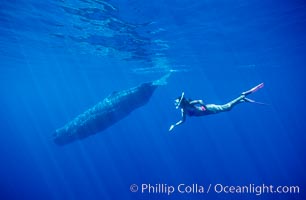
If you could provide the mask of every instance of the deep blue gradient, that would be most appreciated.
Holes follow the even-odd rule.
[[[61,199],[65,200],[98,199],[271,199],[305,199],[306,177],[305,171],[306,113],[305,98],[306,84],[306,5],[303,1],[293,0],[250,1],[240,0],[231,1],[221,0],[154,0],[150,1],[132,0],[68,0],[45,1],[33,0],[1,0],[0,7],[0,102],[1,107],[0,124],[0,199]],[[50,137],[54,131],[113,92],[129,88],[159,78],[169,70],[173,71],[167,85],[157,89],[149,103],[105,131],[80,141],[61,147],[54,144]],[[266,194],[259,196],[252,194],[176,194],[169,196],[165,194],[130,193],[130,185],[143,183],[176,185],[181,183],[190,184],[197,183],[206,187],[210,184],[238,185],[259,184],[282,186],[299,185],[301,194]],[[250,104],[240,104],[230,112],[198,118],[187,118],[186,122],[169,133],[169,126],[181,118],[172,101],[184,91],[187,97],[194,99],[202,99],[207,103],[224,103],[236,97],[242,92],[262,82],[266,83],[265,87],[249,97],[270,104],[266,106]]]

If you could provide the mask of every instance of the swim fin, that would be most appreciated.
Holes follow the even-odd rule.
[[[246,102],[251,103],[253,103],[261,105],[270,105],[262,102],[258,102],[254,100],[247,98],[242,99]]]
[[[242,95],[248,95],[259,90],[260,89],[264,87],[264,83],[260,83],[260,84],[247,91],[243,92]]]

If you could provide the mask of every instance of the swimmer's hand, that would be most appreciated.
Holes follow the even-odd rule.
[[[175,126],[176,125],[171,125],[169,129],[169,131],[172,131]]]

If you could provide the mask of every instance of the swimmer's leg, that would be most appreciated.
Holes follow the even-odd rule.
[[[251,99],[245,97],[248,95],[264,87],[264,83],[262,83],[258,85],[249,90],[244,92],[237,98],[227,103],[222,105],[208,104],[206,106],[207,110],[214,114],[216,113],[229,111],[236,105],[243,102],[254,103],[263,105],[267,105],[267,104],[259,102],[257,102]]]
[[[206,106],[207,110],[215,114],[216,113],[229,111],[236,105],[240,103],[245,102],[245,95],[242,95],[237,98],[227,103],[222,105],[208,104]]]

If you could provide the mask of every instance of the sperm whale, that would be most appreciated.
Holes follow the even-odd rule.
[[[64,145],[80,139],[83,139],[90,136],[100,132],[108,128],[129,115],[134,110],[147,104],[156,89],[161,85],[165,85],[166,81],[170,74],[168,74],[163,77],[157,80],[151,82],[143,83],[135,87],[124,90],[118,92],[114,92],[101,101],[91,108],[87,110],[83,113],[79,115],[62,127],[56,130],[52,136],[53,141],[58,145]]]

